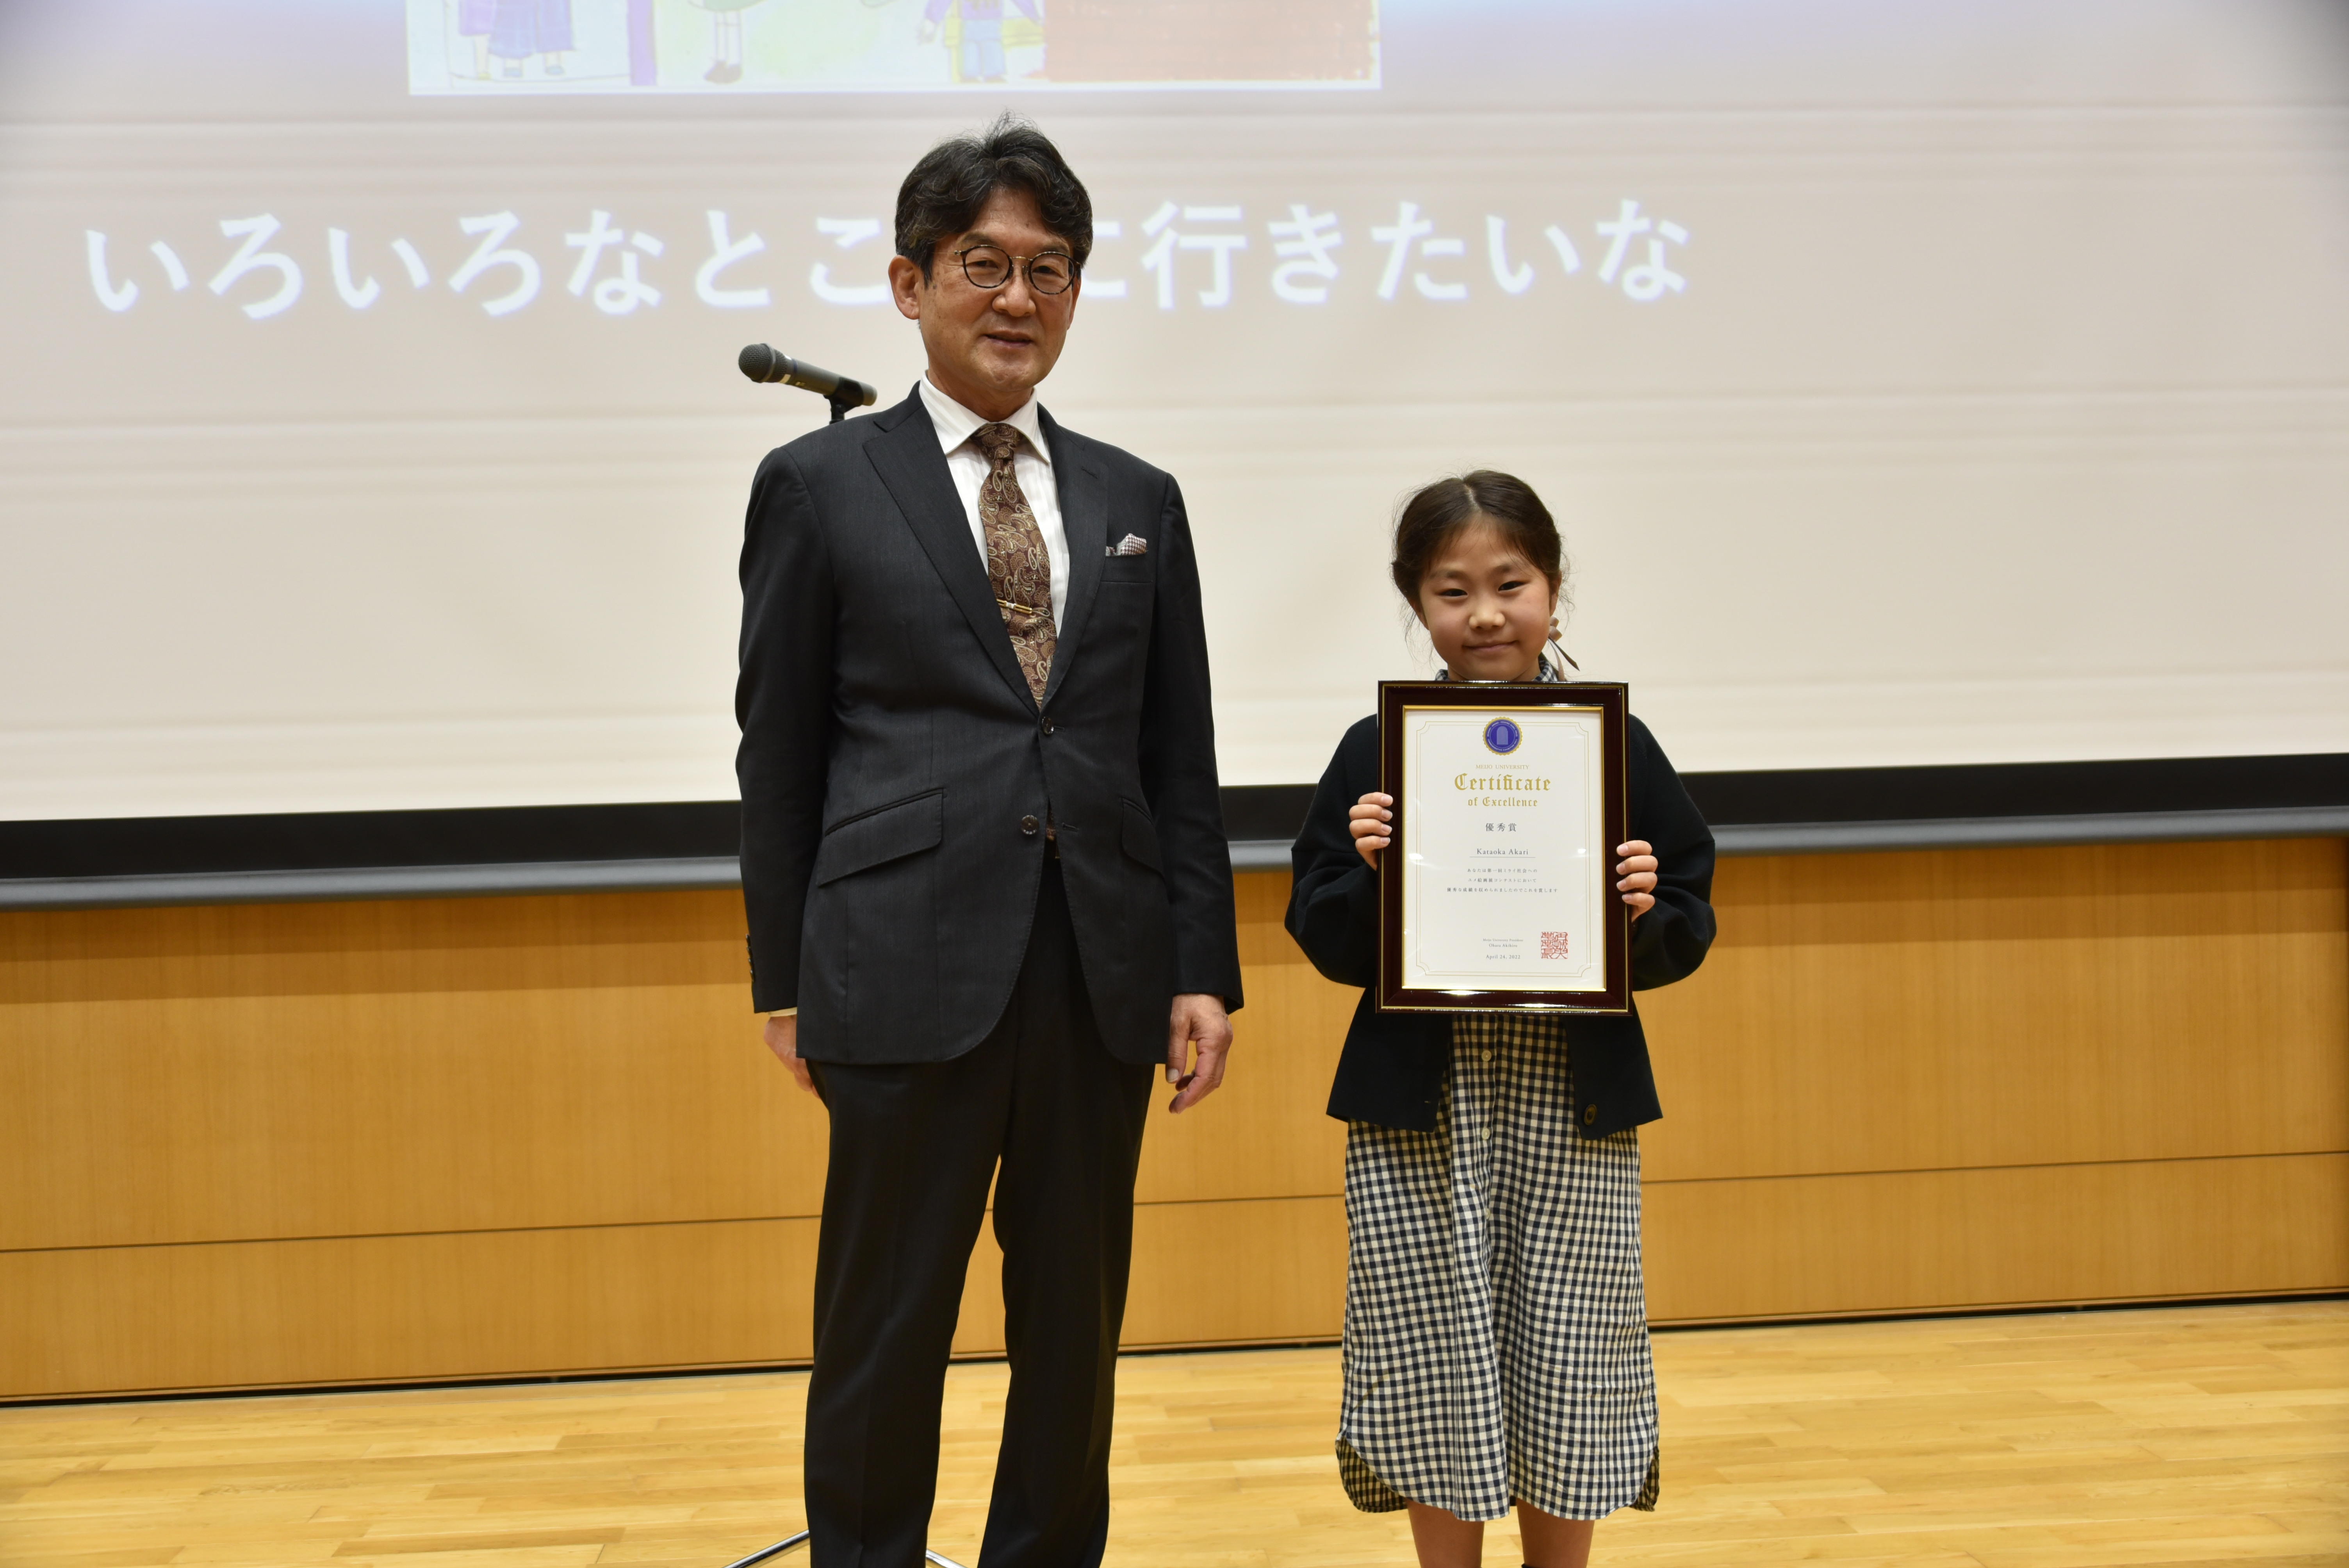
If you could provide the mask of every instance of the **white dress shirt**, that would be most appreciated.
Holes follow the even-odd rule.
[[[1050,605],[1055,629],[1064,624],[1070,557],[1051,462],[1033,396],[1005,420],[1026,438],[1013,459],[1015,476],[1042,535],[1050,571]],[[988,459],[971,438],[988,421],[937,389],[925,375],[918,386],[921,398],[936,429],[984,568],[987,558],[986,536],[978,515],[979,492],[991,466]]]

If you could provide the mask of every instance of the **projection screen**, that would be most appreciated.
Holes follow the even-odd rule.
[[[1011,108],[1037,119],[1089,180],[1101,222],[1067,356],[1043,394],[1055,417],[1175,473],[1200,542],[1226,783],[1310,781],[1379,679],[1430,670],[1385,580],[1385,532],[1399,496],[1426,478],[1482,465],[1521,473],[1559,514],[1574,566],[1568,645],[1588,676],[1620,680],[1682,769],[1731,770],[2349,750],[2349,30],[2318,0],[769,0],[728,9],[669,0],[10,0],[0,14],[0,816],[13,820],[730,799],[740,509],[758,457],[824,417],[817,398],[743,380],[734,353],[759,340],[905,395],[921,368],[917,337],[881,292],[895,181],[934,139]]]

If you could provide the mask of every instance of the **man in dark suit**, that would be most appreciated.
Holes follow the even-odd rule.
[[[816,1568],[916,1568],[934,1498],[943,1377],[966,1270],[993,1180],[1012,1378],[982,1559],[986,1568],[1065,1568],[1099,1563],[1107,1529],[1107,1448],[1131,1245],[1133,1189],[1154,1068],[1163,1062],[1182,1112],[1219,1084],[1240,987],[1227,845],[1222,832],[1198,579],[1184,505],[1174,480],[1127,453],[1064,429],[1033,401],[1072,321],[1092,232],[1089,197],[1041,132],[1010,119],[926,154],[900,188],[891,283],[899,310],[920,325],[926,377],[895,408],[820,429],[769,455],[754,482],[740,573],[745,602],[738,693],[743,874],[755,995],[772,1050],[827,1105],[833,1131],[816,1276],[815,1363],[807,1413],[806,1497]]]

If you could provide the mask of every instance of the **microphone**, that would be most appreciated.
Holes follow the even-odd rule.
[[[766,344],[752,344],[741,349],[737,362],[742,373],[754,382],[784,384],[808,390],[826,397],[833,407],[833,418],[837,423],[850,407],[873,406],[877,400],[877,392],[872,386],[781,354]]]

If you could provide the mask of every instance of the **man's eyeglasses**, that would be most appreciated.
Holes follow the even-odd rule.
[[[983,243],[954,253],[970,284],[984,292],[1002,288],[1010,280],[1015,267],[1024,263],[1029,287],[1039,294],[1054,295],[1066,292],[1074,282],[1078,272],[1073,259],[1063,252],[1049,251],[1028,257],[1014,257],[999,247]]]

